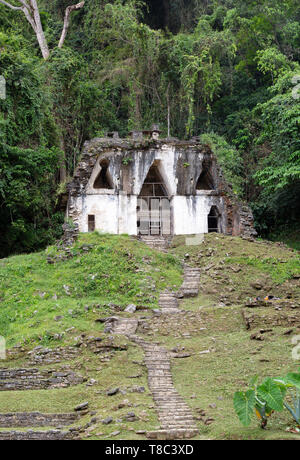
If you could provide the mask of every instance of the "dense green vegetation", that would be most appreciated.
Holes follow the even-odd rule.
[[[300,80],[300,6],[298,0],[179,0],[125,1],[87,0],[83,8],[72,13],[69,31],[63,49],[57,47],[62,28],[64,11],[69,2],[65,0],[39,1],[42,24],[50,51],[49,60],[44,60],[33,31],[22,13],[0,5],[0,72],[7,80],[7,99],[0,102],[0,257],[13,253],[40,249],[59,235],[62,218],[58,196],[76,166],[84,140],[117,129],[124,137],[130,128],[148,126],[155,121],[160,121],[164,135],[168,135],[168,111],[170,115],[170,134],[179,137],[202,136],[204,142],[211,144],[219,157],[226,173],[233,182],[235,191],[253,206],[257,229],[261,235],[295,240],[299,232],[300,152],[299,129],[300,110],[298,84]]]

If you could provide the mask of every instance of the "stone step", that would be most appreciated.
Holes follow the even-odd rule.
[[[166,298],[160,298],[159,300],[159,304],[172,304],[170,305],[176,304],[176,305],[178,304],[178,300],[175,298],[170,298],[172,299]]]
[[[181,290],[184,290],[185,288],[192,287],[197,287],[199,290],[199,282],[193,281],[188,281],[190,282],[183,283],[181,287]]]
[[[174,414],[173,414],[168,417],[166,416],[163,417],[159,416],[159,422],[160,420],[161,424],[168,425],[178,425],[183,424],[186,426],[195,426],[195,420],[193,417],[189,416],[183,416],[185,415],[175,417]]]
[[[168,398],[167,400],[166,397],[158,396],[155,395],[154,398],[155,401],[159,403],[165,408],[169,407],[163,403],[176,404],[177,406],[182,403],[182,407],[186,408],[187,407],[184,402],[180,399],[173,398],[167,394]]]
[[[193,418],[189,417],[179,417],[175,418],[173,415],[173,417],[165,418],[159,417],[159,420],[162,426],[164,426],[169,425],[167,426],[173,425],[190,426],[195,426],[195,421]]]
[[[159,301],[160,304],[178,304],[178,299],[176,298],[169,298],[165,297],[167,298],[160,298]]]
[[[179,404],[182,404],[181,408],[187,409],[187,407],[184,401],[180,399],[172,398],[171,395],[167,395],[168,397],[168,398],[160,396],[154,395],[154,399],[156,402],[160,402],[162,407],[165,409],[171,406],[169,406],[165,403],[172,404],[176,404],[176,406],[179,406]]]
[[[190,415],[189,409],[187,408],[180,408],[180,406],[175,406],[167,408],[163,406],[162,405],[160,412],[160,416],[163,417],[171,417],[172,415],[172,414],[176,413],[177,416],[181,415],[185,416],[186,414]]]
[[[174,297],[160,297],[159,299],[159,303],[165,303],[163,304],[169,303],[174,304],[178,304],[178,299]]]
[[[164,429],[171,429],[176,427],[177,428],[185,429],[190,428],[188,429],[194,428],[195,430],[196,426],[196,425],[194,421],[192,420],[191,422],[183,420],[181,422],[179,421],[172,421],[170,418],[169,421],[161,421],[160,419],[161,425],[161,427]]]
[[[170,310],[180,312],[180,311],[177,304],[173,303],[174,304],[166,303],[168,304],[159,303],[159,307],[160,307],[162,313],[166,311],[166,310]]]
[[[148,432],[147,433],[146,435],[148,439],[167,440],[175,440],[186,439],[190,439],[194,437],[198,434],[198,430],[196,429],[177,429],[173,430],[160,430]]]
[[[159,301],[159,307],[163,310],[169,309],[174,310],[179,310],[178,305],[176,302],[163,302]]]
[[[177,313],[181,311],[178,309],[164,309],[162,312],[162,314],[179,314]]]

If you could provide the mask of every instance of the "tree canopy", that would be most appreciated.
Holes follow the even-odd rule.
[[[6,3],[16,7],[27,2],[13,1],[0,3],[0,74],[6,78],[6,100],[0,100],[0,210],[1,233],[0,257],[10,253],[38,249],[58,236],[62,218],[58,196],[77,164],[84,140],[115,130],[125,136],[131,128],[150,126],[154,122],[160,122],[164,133],[183,138],[198,134],[207,143],[211,144],[236,192],[254,208],[257,229],[262,236],[268,236],[282,225],[299,225],[300,160],[299,130],[300,108],[300,5],[298,0],[148,0],[88,0],[80,7],[68,11],[69,0],[36,1],[48,56],[41,54],[41,45],[32,25],[23,12],[7,7]]]

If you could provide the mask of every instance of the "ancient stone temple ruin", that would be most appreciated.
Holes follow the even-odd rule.
[[[105,138],[97,138],[85,143],[81,159],[72,181],[68,187],[67,217],[72,219],[81,232],[91,232],[97,230],[104,233],[137,235],[142,237],[153,236],[192,235],[213,232],[219,232],[231,235],[239,235],[254,236],[253,219],[250,209],[239,202],[233,193],[230,185],[226,183],[212,151],[207,145],[203,145],[196,137],[188,141],[181,141],[174,138],[160,139],[160,130],[155,125],[151,131],[132,132],[129,139],[120,139],[118,133],[109,133]]]

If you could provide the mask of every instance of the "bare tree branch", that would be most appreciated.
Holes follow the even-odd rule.
[[[19,0],[19,3],[23,6],[16,6],[4,0],[0,0],[0,4],[2,4],[7,7],[14,10],[22,11],[33,29],[35,33],[44,59],[47,60],[50,54],[48,46],[41,21],[37,0]],[[66,8],[64,22],[63,30],[61,36],[58,46],[59,48],[63,47],[69,26],[70,20],[70,15],[72,11],[82,9],[85,4],[85,0],[77,4],[71,5]]]
[[[9,3],[3,0],[0,0],[0,3],[8,7],[13,10],[21,10],[24,8],[20,6],[18,6],[20,7],[12,5]]]
[[[72,11],[77,10],[78,10],[84,7],[85,3],[85,1],[83,1],[77,4],[68,6],[65,11],[65,15],[64,22],[63,30],[61,36],[58,46],[60,48],[62,48],[63,44],[64,44],[67,33],[69,27],[70,19],[70,15]]]
[[[32,10],[30,5],[24,0],[19,0],[22,5],[23,5],[22,9],[26,18],[32,27],[35,33],[36,33],[36,25],[32,15]]]

